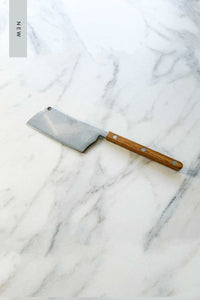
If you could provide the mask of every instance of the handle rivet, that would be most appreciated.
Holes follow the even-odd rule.
[[[173,165],[177,165],[177,161],[173,160],[172,163]]]
[[[117,139],[117,135],[113,135],[113,139]]]
[[[142,152],[145,152],[146,150],[145,146],[144,148],[143,146],[141,149]]]

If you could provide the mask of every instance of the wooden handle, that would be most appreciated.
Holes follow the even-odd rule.
[[[176,160],[158,152],[139,144],[125,138],[114,133],[110,132],[109,131],[106,137],[107,140],[120,146],[138,154],[157,162],[168,167],[177,171],[178,171],[183,167],[182,163]]]

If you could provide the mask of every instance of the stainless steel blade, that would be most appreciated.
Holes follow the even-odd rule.
[[[107,132],[92,126],[88,124],[75,119],[51,107],[49,107],[44,110],[38,113],[31,118],[27,123],[27,124],[61,143],[79,151],[83,152],[92,144],[97,140],[99,136],[106,137]]]

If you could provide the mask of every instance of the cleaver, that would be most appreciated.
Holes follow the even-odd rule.
[[[79,151],[79,152],[83,152],[100,137],[102,137],[111,142],[147,158],[152,160],[177,171],[179,171],[183,166],[183,164],[175,159],[167,156],[137,143],[112,132],[107,132],[103,130],[90,125],[81,121],[75,119],[61,112],[56,109],[51,107],[47,107],[42,111],[33,116],[33,117],[26,123],[35,129],[54,139],[67,146]]]

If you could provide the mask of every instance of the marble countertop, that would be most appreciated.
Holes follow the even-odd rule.
[[[199,180],[200,156],[200,1],[184,0],[84,0],[28,0],[28,58],[8,58],[8,0],[0,1],[0,128],[0,297],[129,297],[200,296],[200,184]],[[84,154],[61,145],[26,126],[26,122],[32,115],[48,106],[53,106],[74,117],[103,129],[112,131],[171,156],[183,162],[185,167],[180,172],[176,172],[101,139]]]

